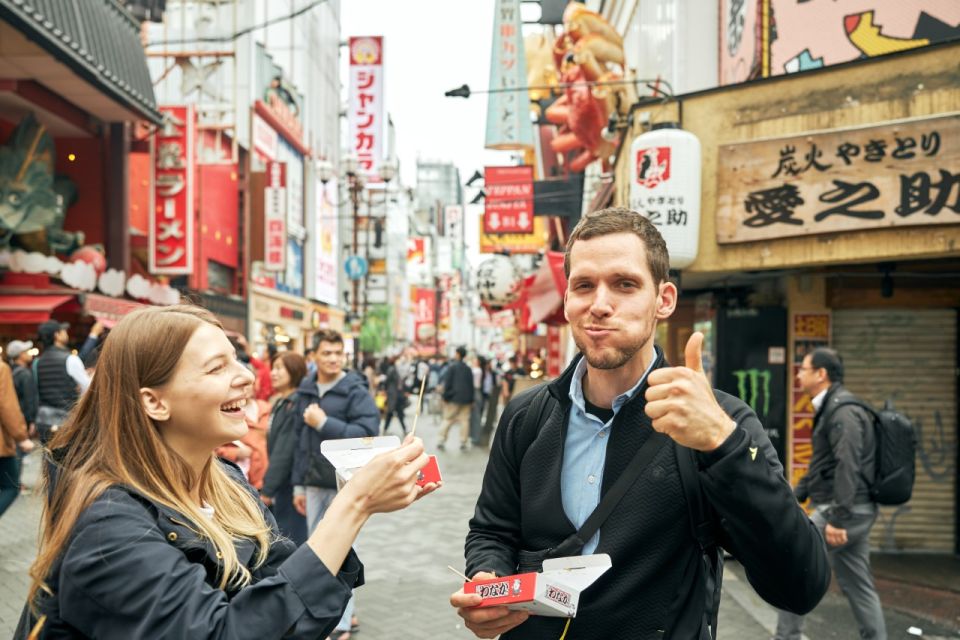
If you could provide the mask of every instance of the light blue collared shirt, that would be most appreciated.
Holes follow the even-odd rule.
[[[656,351],[648,368],[632,388],[616,397],[611,405],[615,415],[607,423],[601,423],[600,419],[586,412],[582,383],[586,370],[586,359],[582,357],[574,371],[570,386],[569,397],[572,402],[565,443],[561,476],[561,494],[564,511],[571,522],[578,530],[599,504],[606,456],[606,449],[613,420],[623,405],[632,399],[651,371],[656,358]],[[584,546],[582,553],[586,555],[595,552],[599,542],[599,529]]]

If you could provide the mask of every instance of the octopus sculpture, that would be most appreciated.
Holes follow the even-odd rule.
[[[554,151],[564,155],[570,172],[581,173],[588,164],[599,158],[606,162],[615,149],[616,140],[603,135],[613,112],[625,114],[637,97],[632,84],[625,81],[625,62],[622,37],[598,14],[577,3],[571,3],[566,8],[563,19],[564,31],[554,42],[553,51],[554,74],[536,67],[530,71],[542,78],[556,77],[563,92],[545,111],[545,118],[559,128],[551,144]]]

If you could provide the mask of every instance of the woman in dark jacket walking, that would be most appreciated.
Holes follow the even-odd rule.
[[[198,307],[179,305],[141,309],[125,317],[106,340],[94,381],[50,444],[55,456],[45,471],[48,489],[38,554],[30,570],[32,582],[17,637],[65,638],[220,638],[241,639],[317,638],[327,636],[341,616],[352,588],[362,581],[362,567],[350,547],[370,514],[401,509],[428,491],[416,487],[417,472],[427,463],[420,440],[412,439],[405,445],[376,458],[360,470],[331,502],[326,517],[304,545],[298,548],[278,534],[274,519],[236,469],[214,457],[214,448],[245,435],[244,406],[252,399],[253,375],[241,364],[215,316]]]
[[[296,391],[307,372],[305,358],[294,352],[283,352],[274,359],[271,371],[271,382],[276,394],[271,412],[267,443],[269,463],[261,491],[262,500],[273,512],[281,534],[285,536],[298,545],[307,540],[306,518],[293,507],[291,476],[295,451],[299,438],[299,429],[302,421],[296,411],[297,400]]]

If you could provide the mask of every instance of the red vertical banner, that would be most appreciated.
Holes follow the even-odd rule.
[[[267,179],[264,191],[265,204],[264,211],[264,222],[265,226],[264,235],[265,246],[264,257],[264,268],[268,271],[284,271],[286,267],[286,251],[287,233],[286,228],[287,206],[286,171],[286,164],[270,161],[267,165]]]
[[[424,346],[433,346],[436,334],[436,291],[432,289],[419,287],[411,287],[411,295],[412,313],[414,321],[414,342]]]
[[[792,410],[790,449],[790,483],[795,486],[807,472],[812,456],[812,433],[815,413],[810,396],[799,387],[796,376],[805,356],[816,348],[828,346],[830,337],[830,315],[826,313],[793,314],[793,352],[791,392]]]
[[[348,139],[347,148],[358,157],[360,170],[369,181],[381,181],[377,170],[383,158],[385,122],[384,112],[383,49],[383,36],[378,36],[350,37],[349,45]]]
[[[164,117],[163,124],[156,135],[153,169],[154,202],[150,209],[149,228],[149,269],[152,274],[189,275],[194,271],[194,209],[196,116],[193,105],[181,106],[163,106],[159,108]]]
[[[484,216],[484,232],[490,234],[534,233],[533,170],[531,165],[503,167],[485,167],[484,178],[485,207]]]
[[[547,376],[551,378],[556,378],[561,374],[562,366],[560,328],[552,325],[547,325],[547,358],[546,362]]]

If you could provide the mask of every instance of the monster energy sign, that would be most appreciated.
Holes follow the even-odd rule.
[[[747,369],[732,371],[738,382],[738,394],[741,399],[749,404],[758,415],[763,416],[769,414],[770,390],[771,373],[769,370],[763,371],[756,369]],[[758,405],[762,396],[763,408],[762,413]]]

